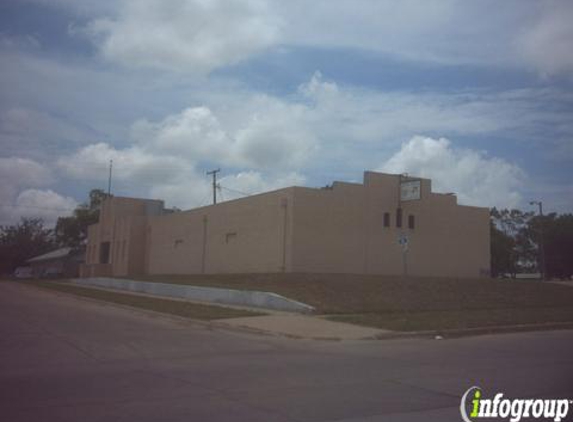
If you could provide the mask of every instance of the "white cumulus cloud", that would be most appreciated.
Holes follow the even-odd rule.
[[[293,104],[265,95],[256,95],[247,100],[249,104],[244,106],[240,122],[237,127],[221,122],[212,110],[205,106],[189,107],[158,122],[140,120],[133,125],[131,136],[138,147],[159,154],[167,154],[183,158],[191,163],[213,162],[232,167],[248,167],[258,169],[279,169],[299,167],[307,161],[315,151],[317,146],[316,139],[305,124],[306,107],[295,103]]]
[[[227,163],[232,157],[233,141],[223,129],[217,118],[209,108],[203,106],[187,108],[176,114],[171,115],[158,122],[150,122],[146,120],[139,120],[132,126],[131,135],[135,143],[149,150],[161,151],[165,153],[183,157],[187,160],[194,162],[204,160],[219,160]]]
[[[521,198],[519,191],[524,181],[524,172],[517,166],[499,158],[489,157],[482,152],[469,149],[454,148],[449,140],[444,138],[436,139],[428,137],[416,136],[402,145],[401,149],[383,164],[378,170],[390,173],[408,173],[414,176],[418,176],[432,179],[434,190],[440,192],[451,192],[456,193],[461,204],[492,207],[515,207],[520,204]]]
[[[222,124],[214,113],[206,106],[190,107],[156,122],[138,120],[131,129],[132,146],[118,148],[102,142],[89,145],[57,161],[58,169],[75,180],[105,181],[108,174],[109,160],[113,161],[113,186],[129,191],[131,195],[145,195],[166,200],[168,204],[184,208],[208,204],[210,199],[210,183],[205,174],[199,169],[209,165],[223,166],[227,192],[222,192],[223,198],[230,199],[240,196],[240,192],[256,193],[302,182],[305,178],[296,172],[314,151],[314,137],[297,122],[305,113],[299,105],[292,105],[264,96],[252,100],[259,105],[256,112],[248,113],[237,128]]]
[[[47,225],[52,225],[56,220],[58,216],[68,214],[74,209],[77,203],[73,198],[63,196],[49,189],[41,189],[51,184],[55,180],[52,172],[45,166],[33,160],[15,157],[0,158],[0,197],[0,225],[8,225],[17,222],[20,217],[31,217],[42,218]]]
[[[106,59],[131,67],[147,67],[195,73],[207,73],[218,67],[236,63],[264,49],[273,43],[277,35],[277,22],[262,0],[190,0],[168,1],[142,0],[123,0],[116,16],[95,19],[85,29],[98,45],[102,54]]]
[[[47,226],[53,226],[56,222],[59,216],[63,216],[70,215],[78,204],[76,200],[70,197],[59,194],[49,189],[45,190],[31,189],[26,189],[17,196],[12,212],[22,217],[41,218]]]
[[[106,143],[96,143],[80,149],[71,155],[60,158],[57,162],[58,168],[67,174],[81,180],[107,180],[110,159],[113,163],[113,180],[128,181],[136,181],[144,185],[151,183],[167,183],[177,179],[192,168],[188,161],[183,158],[173,155],[159,154],[153,151],[149,151],[136,146],[123,149],[118,149]]]
[[[52,179],[52,175],[49,169],[43,165],[33,160],[24,158],[14,157],[4,158],[0,157],[0,180],[2,180],[1,186],[9,186],[19,187],[32,185],[33,186],[42,186],[48,184]]]
[[[473,65],[512,68],[532,68],[544,74],[571,73],[572,67],[570,47],[572,38],[571,28],[572,8],[569,0],[543,0],[527,2],[523,0],[484,0],[477,2],[450,0],[427,2],[416,0],[291,0],[287,1],[273,0],[101,0],[97,2],[86,0],[26,0],[67,9],[90,22],[82,28],[72,27],[71,34],[87,34],[97,46],[103,58],[133,68],[145,67],[199,74],[242,61],[268,49],[288,46],[330,49],[354,49],[373,52],[401,60],[442,65]]]
[[[447,95],[432,93],[385,92],[340,85],[316,73],[290,96],[280,97],[244,91],[237,95],[214,94],[201,99],[202,105],[197,104],[155,120],[139,119],[131,126],[129,146],[121,147],[99,142],[85,147],[57,161],[59,168],[76,179],[106,181],[109,159],[114,161],[114,186],[123,186],[125,194],[158,196],[179,207],[197,206],[209,201],[209,181],[204,172],[207,168],[222,167],[230,183],[227,187],[250,193],[282,186],[281,180],[299,181],[310,171],[309,163],[313,163],[312,172],[322,178],[321,183],[335,179],[353,177],[364,169],[376,168],[385,157],[390,157],[383,167],[387,172],[406,172],[434,178],[436,189],[457,192],[461,203],[506,206],[514,206],[520,201],[523,173],[513,164],[478,151],[454,148],[448,140],[436,138],[436,133],[451,138],[489,134],[501,138],[518,127],[525,132],[531,124],[555,126],[555,114],[550,115],[528,106],[533,98],[540,104],[561,101],[557,93],[545,90],[518,90],[499,93],[454,93]],[[412,139],[397,152],[402,139]],[[428,134],[428,138],[416,137],[416,132]],[[563,127],[565,137],[568,132],[566,123]],[[565,122],[567,114],[558,117]]]

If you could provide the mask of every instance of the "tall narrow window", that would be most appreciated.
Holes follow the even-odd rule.
[[[415,217],[413,215],[409,215],[408,218],[408,225],[409,229],[414,229],[415,227]]]
[[[100,263],[102,264],[106,264],[110,263],[110,242],[101,242],[100,245]]]
[[[402,227],[402,209],[400,208],[398,208],[396,214],[396,227]]]
[[[383,223],[384,227],[389,227],[390,225],[390,213],[386,212],[385,211],[383,218]]]

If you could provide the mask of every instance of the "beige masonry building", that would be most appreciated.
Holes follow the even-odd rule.
[[[164,210],[163,201],[117,197],[109,197],[102,205],[99,223],[89,227],[86,262],[81,271],[82,276],[135,276],[145,274],[257,273],[294,272],[383,274],[394,275],[476,277],[488,275],[490,266],[489,213],[487,208],[460,206],[453,194],[432,193],[430,180],[365,171],[363,184],[336,182],[326,188],[291,187],[186,211],[173,212]]]

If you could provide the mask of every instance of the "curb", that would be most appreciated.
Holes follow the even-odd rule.
[[[496,334],[543,331],[556,330],[564,330],[573,329],[573,322],[556,322],[554,323],[530,324],[508,325],[503,326],[481,327],[461,329],[437,330],[432,330],[405,332],[398,332],[386,333],[375,336],[370,339],[381,340],[401,339],[414,338],[433,338],[440,337],[440,339],[450,339],[473,336]]]

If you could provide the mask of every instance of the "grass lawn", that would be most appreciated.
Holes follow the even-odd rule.
[[[504,326],[569,322],[573,323],[573,307],[559,307],[557,308],[526,308],[484,309],[437,311],[407,312],[371,313],[329,316],[328,319],[344,322],[399,331],[450,330],[473,328],[488,328]]]
[[[481,279],[408,278],[381,276],[330,274],[236,274],[227,275],[153,276],[137,278],[142,280],[204,286],[270,291],[314,306],[319,314],[327,314],[330,319],[401,331],[424,330],[439,330],[525,324],[538,324],[560,322],[573,322],[573,287],[533,281]]]
[[[381,276],[330,274],[234,274],[229,275],[148,276],[136,278],[146,281],[274,292],[316,307],[317,313],[334,320],[399,331],[464,329],[527,324],[537,324],[573,322],[573,287],[536,281],[480,279],[408,278]],[[260,313],[228,308],[100,290],[56,283],[52,281],[26,281],[27,284],[126,305],[202,320],[261,315]]]
[[[212,306],[187,302],[130,294],[95,289],[63,284],[50,280],[51,281],[26,281],[22,283],[46,289],[68,293],[80,296],[154,311],[169,314],[200,320],[212,320],[237,317],[264,315],[263,313],[253,312],[245,310],[230,308],[219,306]]]

